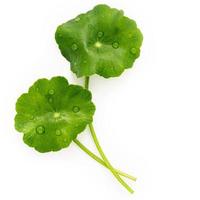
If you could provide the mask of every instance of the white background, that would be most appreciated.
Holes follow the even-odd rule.
[[[200,45],[200,16],[198,0],[109,0],[105,1],[87,0],[75,0],[71,1],[63,0],[0,0],[0,89],[1,93],[0,104],[0,199],[5,200],[19,199],[24,200],[45,200],[65,199],[76,200],[82,199],[93,200],[111,199],[118,200],[136,199],[141,200],[167,200],[171,199],[200,200],[199,186],[200,174]],[[90,10],[98,3],[105,3],[116,8],[123,9],[128,17],[135,19],[144,36],[144,40],[140,58],[136,61],[134,68],[125,71],[121,77],[117,78],[105,79],[95,75],[91,79],[91,88],[97,109],[94,119],[94,123],[101,143],[106,153],[113,165],[138,177],[138,181],[134,183],[129,182],[135,191],[132,196],[113,178],[110,172],[92,160],[73,143],[69,148],[56,153],[40,154],[23,143],[21,134],[14,130],[15,102],[21,93],[26,92],[35,80],[42,77],[49,78],[56,75],[66,76],[71,83],[82,84],[82,79],[78,80],[70,71],[68,62],[61,56],[54,39],[54,33],[58,25],[74,17],[80,13]],[[95,151],[94,146],[87,130],[78,138]]]

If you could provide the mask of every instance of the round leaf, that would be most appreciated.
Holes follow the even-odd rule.
[[[92,118],[95,110],[95,106],[91,101],[91,93],[87,90],[80,86],[73,85],[69,85],[67,81],[64,77],[54,77],[50,80],[44,79],[40,79],[34,83],[27,93],[21,95],[17,101],[16,105],[16,109],[17,113],[15,119],[15,128],[20,132],[24,133],[23,139],[25,143],[32,147],[34,147],[37,151],[42,152],[57,151],[68,146],[71,142],[80,133],[85,129],[86,125],[92,122]]]
[[[140,53],[140,46],[141,46],[143,37],[135,22],[127,17],[123,16],[123,11],[108,7],[107,5],[99,5],[85,14],[82,14],[58,27],[55,36],[58,45],[62,54],[70,63],[72,72],[76,73],[77,77],[88,76],[95,74],[101,75],[106,78],[119,76],[126,68],[131,68],[136,58],[138,58]]]

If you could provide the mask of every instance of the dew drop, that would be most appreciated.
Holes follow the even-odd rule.
[[[51,103],[54,101],[52,100],[54,99],[50,98],[47,100]]]
[[[80,107],[76,106],[74,106],[72,110],[73,110],[74,113],[76,113],[80,111]]]
[[[132,54],[136,54],[137,51],[136,48],[132,47],[134,48],[131,48],[131,52]]]
[[[73,43],[71,47],[73,51],[76,51],[78,48],[77,44],[74,43],[74,45]]]
[[[103,37],[104,33],[101,31],[100,30],[97,34],[99,38]]]
[[[93,29],[94,29],[93,25],[91,23],[90,25],[89,23],[88,28]]]
[[[138,41],[136,40],[138,39],[136,35],[134,35],[133,38],[134,41]]]
[[[30,120],[34,120],[36,118],[34,116],[30,116]]]
[[[128,36],[128,38],[131,38],[132,37],[132,33],[129,33]]]
[[[62,134],[61,130],[57,129],[55,134],[57,135],[55,136],[61,136]]]
[[[80,21],[80,18],[78,17],[76,18],[75,19],[76,22]]]
[[[79,126],[79,124],[77,124],[76,123],[75,128],[78,128]]]
[[[112,45],[113,48],[117,49],[119,47],[119,43],[118,42],[114,42]]]
[[[45,130],[44,126],[40,125],[36,128],[36,133],[40,135],[44,134],[45,132]]]
[[[47,92],[51,95],[52,95],[56,92],[52,89],[51,89]]]
[[[60,34],[59,32],[58,37],[60,37],[61,39],[62,35],[61,32]]]

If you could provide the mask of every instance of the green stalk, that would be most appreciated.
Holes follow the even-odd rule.
[[[89,76],[85,77],[84,87],[87,89],[89,88]]]
[[[90,133],[91,133],[93,140],[100,154],[106,165],[111,172],[120,183],[131,193],[133,193],[134,192],[130,186],[119,176],[113,167],[110,163],[103,151],[97,138],[94,128],[92,124],[89,124]],[[85,88],[88,89],[89,87],[89,77],[86,77],[85,80]]]
[[[113,167],[110,163],[103,151],[100,145],[95,132],[94,129],[93,125],[91,124],[89,124],[89,128],[93,139],[96,146],[102,158],[107,166],[111,172],[120,183],[131,193],[133,193],[134,192],[130,186],[119,176]]]
[[[108,168],[108,167],[103,160],[96,155],[92,152],[77,139],[72,140],[78,145],[78,147],[86,153],[92,158],[105,167]],[[117,169],[114,170],[120,175],[133,181],[136,181],[136,178],[132,176]]]

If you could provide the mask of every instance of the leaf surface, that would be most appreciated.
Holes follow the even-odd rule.
[[[140,54],[140,48],[142,43],[143,37],[134,20],[129,19],[128,17],[124,16],[123,11],[112,8],[106,5],[97,5],[94,9],[84,14],[82,14],[71,20],[59,26],[56,31],[55,38],[62,54],[70,63],[72,71],[79,77],[97,74],[106,78],[119,76],[126,69],[132,67],[135,60]]]
[[[95,111],[95,107],[91,100],[91,93],[87,90],[80,86],[74,85],[69,85],[67,80],[63,77],[54,77],[50,80],[46,79],[40,79],[33,84],[29,89],[28,93],[22,94],[18,99],[16,105],[16,109],[17,113],[15,119],[15,128],[20,132],[24,133],[23,139],[25,143],[32,147],[34,147],[37,151],[42,152],[57,151],[68,146],[71,142],[80,133],[85,129],[86,125],[92,122],[93,115]]]

